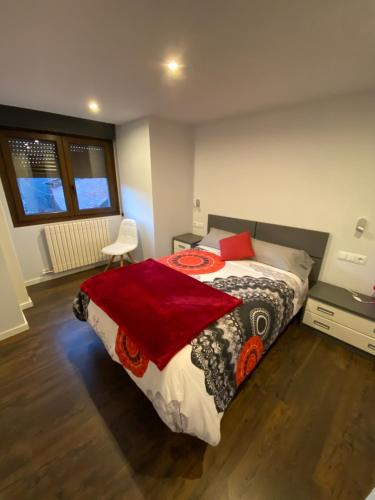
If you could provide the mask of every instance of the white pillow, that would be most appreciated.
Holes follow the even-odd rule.
[[[253,247],[255,254],[254,260],[264,263],[276,268],[288,271],[298,276],[303,281],[307,280],[312,268],[314,261],[305,251],[266,242],[253,238],[252,241]]]
[[[234,233],[230,232],[212,227],[209,232],[199,243],[199,245],[206,246],[218,249],[220,249],[220,245],[219,243],[221,239],[232,236],[236,233]]]

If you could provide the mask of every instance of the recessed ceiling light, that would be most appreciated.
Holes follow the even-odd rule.
[[[176,61],[173,60],[167,63],[167,67],[170,71],[174,72],[178,70],[180,66]]]
[[[183,65],[178,62],[177,60],[172,59],[168,61],[167,61],[164,66],[165,66],[169,74],[175,76],[179,74],[181,69],[183,68]]]
[[[89,101],[88,106],[88,107],[93,113],[97,113],[100,109],[98,103],[96,101],[92,100],[93,101]]]

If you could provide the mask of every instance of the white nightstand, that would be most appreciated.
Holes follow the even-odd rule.
[[[358,302],[354,299],[349,291],[339,287],[322,282],[318,282],[310,289],[304,313],[302,322],[322,332],[330,335],[371,354],[375,355],[375,303],[368,304]],[[361,295],[361,298],[366,301],[374,300],[370,297]]]
[[[197,245],[201,240],[203,236],[196,235],[192,233],[187,233],[177,236],[175,236],[172,241],[172,247],[173,253],[183,250],[190,249]]]

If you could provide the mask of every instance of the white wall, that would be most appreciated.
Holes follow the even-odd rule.
[[[0,340],[16,334],[28,329],[28,325],[20,307],[20,303],[26,303],[28,298],[26,290],[24,286],[21,272],[11,237],[2,203],[0,201],[0,274],[1,278],[0,295]]]
[[[136,220],[139,234],[139,244],[137,250],[133,252],[133,256],[137,260],[155,256],[153,206],[151,168],[149,123],[147,119],[143,119],[123,125],[116,126],[116,142],[117,160],[122,204],[125,216]]]
[[[0,201],[4,208],[6,218],[21,269],[24,281],[27,286],[44,281],[82,270],[83,268],[77,269],[63,273],[53,274],[43,274],[43,271],[52,269],[52,267],[44,231],[44,225],[35,225],[18,227],[14,228],[3,188],[0,180]],[[111,239],[115,239],[117,235],[121,216],[108,216]]]
[[[24,282],[22,271],[20,265],[19,259],[17,255],[9,224],[9,213],[7,213],[8,208],[6,202],[0,198],[0,246],[3,252],[3,258],[9,272],[9,277],[12,283],[12,287],[16,295],[19,306],[24,309],[32,306],[33,304],[27,292]],[[1,285],[6,291],[6,287],[2,280]]]
[[[195,137],[194,198],[201,198],[202,211],[194,211],[194,220],[206,223],[208,213],[218,214],[331,232],[329,244],[320,279],[370,294],[375,280],[375,94],[363,94],[340,99],[323,101],[282,109],[223,120],[197,127]],[[341,249],[368,255],[368,264],[363,266],[337,260],[337,252]],[[370,221],[366,232],[359,240],[353,236],[356,220],[363,215]]]
[[[190,231],[192,224],[193,176],[193,137],[191,127],[168,120],[156,118],[150,118],[150,138],[152,171],[153,205],[155,228],[155,253],[157,257],[170,254],[172,250],[172,237]]]
[[[8,268],[6,258],[1,247],[0,248],[0,272],[1,276],[0,299],[1,306],[0,323],[0,340],[4,339],[27,330],[29,327],[24,315],[19,305],[16,292],[13,286],[10,269]]]
[[[121,195],[125,216],[136,219],[138,227],[140,243],[133,256],[138,260],[150,257],[157,257],[171,253],[172,246],[171,241],[173,236],[190,230],[192,225],[192,199],[193,153],[192,131],[190,127],[163,119],[147,118],[116,127],[117,162],[121,187]]]

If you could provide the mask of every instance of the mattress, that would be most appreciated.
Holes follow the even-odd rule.
[[[237,391],[238,387],[250,373],[260,359],[268,350],[302,306],[307,294],[308,284],[292,273],[250,260],[225,262],[221,269],[192,276],[197,279],[226,292],[241,297],[244,302],[242,306],[222,317],[176,354],[162,370],[150,361],[145,372],[139,377],[124,367],[130,377],[150,400],[161,419],[172,431],[188,433],[214,446],[220,442],[220,423],[225,410]],[[121,363],[115,349],[119,326],[91,300],[87,308],[87,321],[101,340],[112,359],[116,362]],[[200,248],[217,256],[218,251],[209,247]]]

